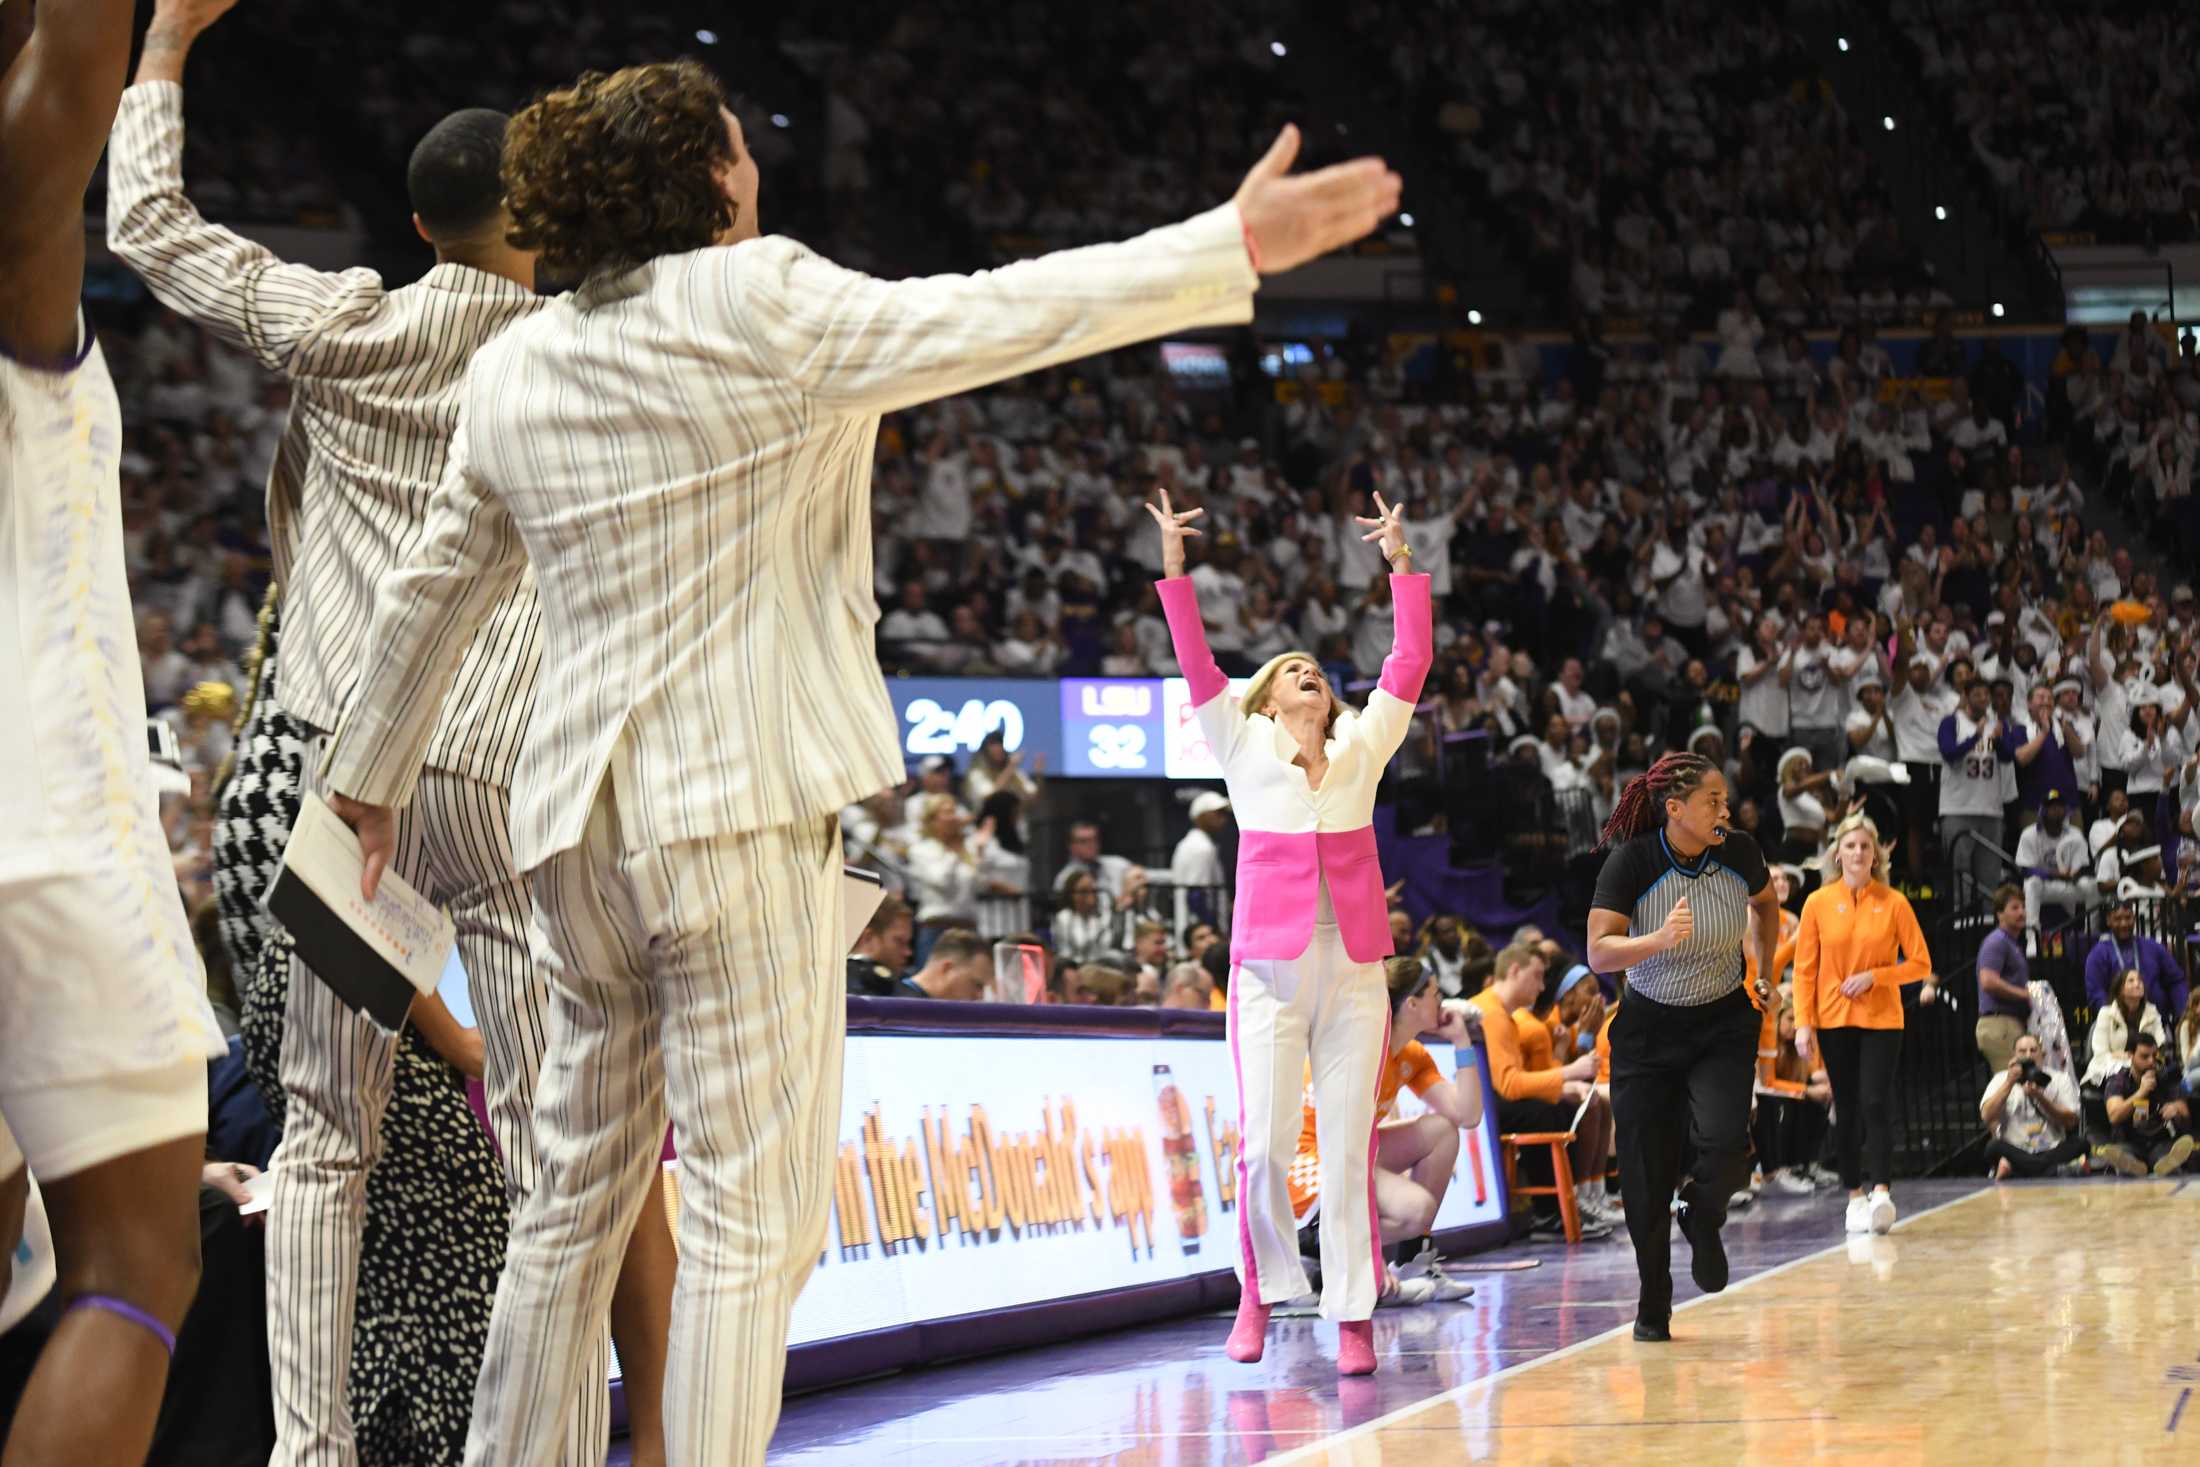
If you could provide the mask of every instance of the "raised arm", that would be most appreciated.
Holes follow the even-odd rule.
[[[382,297],[382,282],[372,270],[356,269],[334,274],[283,262],[262,245],[204,220],[185,195],[183,185],[183,69],[192,44],[235,0],[158,0],[134,85],[124,95],[111,142],[107,212],[108,247],[142,277],[158,300],[248,351],[269,371],[292,371],[300,351],[334,318],[371,307]]]
[[[884,413],[1176,330],[1248,322],[1260,275],[1279,273],[1366,235],[1398,205],[1400,181],[1379,159],[1366,158],[1298,175],[1288,173],[1298,149],[1297,128],[1287,127],[1227,204],[1128,241],[1064,251],[977,274],[885,282],[842,268],[781,240],[727,253],[731,315],[738,328],[810,398],[850,413]]]
[[[1377,517],[1357,517],[1357,524],[1369,528],[1362,541],[1374,541],[1392,568],[1390,582],[1394,619],[1394,641],[1379,675],[1378,688],[1355,725],[1355,733],[1387,761],[1407,735],[1433,658],[1433,616],[1430,577],[1411,573],[1411,552],[1405,541],[1400,507],[1387,505],[1379,493],[1374,496]]]
[[[90,177],[106,141],[127,66],[134,5],[131,0],[41,0],[34,10],[29,0],[0,2],[0,201],[0,344],[26,360],[59,364],[79,354],[78,318],[84,266],[83,204]]]
[[[1204,513],[1202,508],[1175,512],[1166,491],[1162,490],[1160,506],[1146,505],[1158,524],[1162,544],[1164,577],[1156,586],[1179,665],[1186,680],[1192,709],[1219,763],[1226,769],[1242,740],[1244,720],[1227,699],[1228,681],[1216,662],[1208,643],[1195,586],[1184,573],[1184,540],[1202,533],[1189,522]]]

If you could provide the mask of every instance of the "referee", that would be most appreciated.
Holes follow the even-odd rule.
[[[1588,918],[1588,960],[1599,973],[1626,970],[1628,995],[1610,1024],[1612,1098],[1624,1204],[1642,1286],[1634,1339],[1669,1341],[1672,1298],[1669,1203],[1680,1184],[1680,1226],[1692,1245],[1691,1276],[1707,1294],[1724,1289],[1729,1269],[1719,1235],[1729,1200],[1748,1178],[1747,1143],[1759,1018],[1746,992],[1743,940],[1754,937],[1760,974],[1773,974],[1780,913],[1763,856],[1751,835],[1728,829],[1728,784],[1714,763],[1693,753],[1668,753],[1626,786],[1602,835],[1612,850],[1600,873]],[[1695,1158],[1685,1179],[1680,1175],[1684,1141],[1692,1145]]]

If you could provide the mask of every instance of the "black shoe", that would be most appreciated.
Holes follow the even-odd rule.
[[[1696,1207],[1683,1203],[1680,1216],[1681,1231],[1691,1244],[1691,1274],[1699,1289],[1708,1294],[1720,1293],[1728,1286],[1730,1271],[1718,1225]]]
[[[1639,1317],[1634,1324],[1632,1334],[1635,1341],[1647,1343],[1665,1343],[1671,1341],[1669,1316],[1662,1316],[1654,1319]]]

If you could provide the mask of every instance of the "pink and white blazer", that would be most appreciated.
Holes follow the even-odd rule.
[[[1354,962],[1375,962],[1393,952],[1371,813],[1380,776],[1407,734],[1432,658],[1432,605],[1427,574],[1390,577],[1395,617],[1394,644],[1365,710],[1340,712],[1325,746],[1329,766],[1320,789],[1311,789],[1304,769],[1293,762],[1298,747],[1276,721],[1262,715],[1242,716],[1207,645],[1195,588],[1188,577],[1164,579],[1156,585],[1197,718],[1221,766],[1240,832],[1231,950],[1232,961],[1295,959],[1311,942],[1322,877],[1326,876],[1345,951]]]

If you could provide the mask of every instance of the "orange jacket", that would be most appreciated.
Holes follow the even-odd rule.
[[[1493,988],[1486,988],[1468,1000],[1481,1010],[1485,1043],[1489,1053],[1492,1085],[1497,1095],[1508,1100],[1536,1099],[1556,1103],[1562,1098],[1564,1076],[1556,1067],[1531,1072],[1523,1063],[1523,1046],[1519,1024],[1500,1002]]]
[[[1596,1037],[1595,1048],[1598,1059],[1596,1083],[1609,1085],[1611,1081],[1611,1028],[1624,995],[1609,1004],[1604,1021]]]
[[[1780,933],[1775,955],[1775,975],[1769,986],[1777,990],[1781,976],[1793,964],[1800,923],[1799,917],[1783,908],[1780,913]],[[1754,987],[1758,966],[1756,946],[1753,931],[1744,938],[1746,977],[1751,991],[1750,996],[1755,1002]]]
[[[1860,893],[1854,893],[1839,879],[1806,898],[1796,936],[1793,993],[1797,1024],[1814,1028],[1900,1029],[1905,1024],[1898,987],[1928,978],[1933,970],[1923,934],[1907,899],[1876,879]],[[1840,991],[1844,979],[1863,972],[1872,976],[1874,986],[1853,1000]]]
[[[1522,1053],[1522,1066],[1533,1073],[1558,1067],[1555,1057],[1555,1037],[1551,1027],[1527,1008],[1521,1008],[1513,1011]]]

